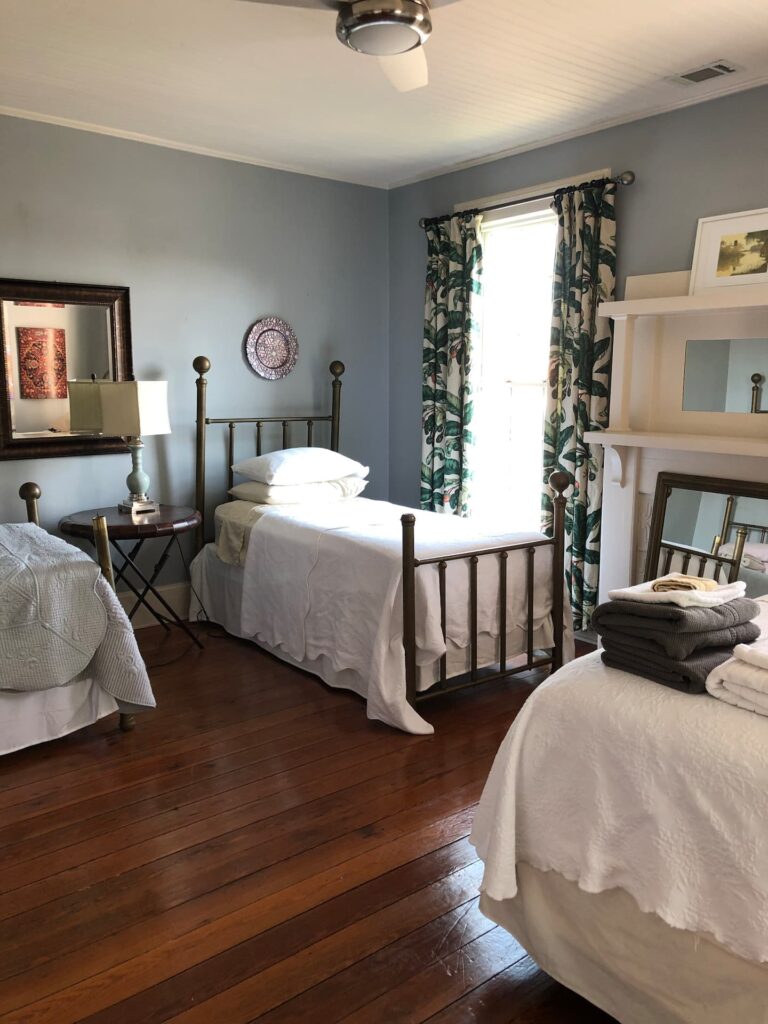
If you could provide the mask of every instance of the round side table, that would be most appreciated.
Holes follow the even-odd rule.
[[[201,648],[201,643],[184,620],[180,618],[158,590],[155,584],[167,561],[174,543],[178,544],[179,535],[196,529],[201,521],[201,514],[193,508],[161,504],[157,512],[133,515],[119,511],[116,506],[79,511],[63,518],[59,523],[59,529],[65,535],[93,541],[93,518],[98,515],[104,515],[111,547],[120,556],[121,564],[114,566],[115,584],[121,579],[136,599],[127,616],[132,619],[139,607],[143,607],[167,630],[170,624],[178,626]],[[146,541],[168,538],[150,576],[146,575],[136,562],[139,553]],[[158,611],[147,599],[150,594],[165,612]],[[119,541],[134,542],[129,550],[122,548]],[[133,573],[137,583],[126,575],[129,571]]]

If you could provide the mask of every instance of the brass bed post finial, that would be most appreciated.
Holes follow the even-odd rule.
[[[751,413],[757,413],[761,412],[760,406],[761,390],[761,385],[764,379],[762,374],[756,372],[751,375],[750,380],[752,384],[751,393]]]
[[[331,448],[334,452],[339,450],[340,414],[341,391],[342,383],[340,379],[345,371],[345,367],[344,363],[338,360],[334,360],[329,367],[330,372],[334,378],[332,382],[332,402],[331,425]]]
[[[40,526],[38,501],[41,496],[41,489],[35,482],[25,482],[19,489],[19,497],[26,502],[27,522]]]
[[[206,403],[207,381],[205,377],[211,367],[211,361],[206,356],[197,356],[193,361],[193,368],[198,374],[196,381],[197,401],[196,424],[195,502],[196,509],[200,512],[201,518],[200,524],[196,531],[195,540],[196,550],[201,550],[205,542],[205,451],[206,429]]]
[[[553,637],[552,671],[559,669],[563,663],[564,604],[565,520],[566,499],[563,492],[570,486],[571,480],[569,474],[563,471],[554,471],[549,478],[549,484],[555,493],[553,501],[554,509],[553,528],[552,595]]]

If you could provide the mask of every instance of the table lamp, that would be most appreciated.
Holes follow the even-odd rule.
[[[132,469],[126,480],[129,496],[117,506],[120,511],[138,514],[158,511],[159,503],[148,497],[150,480],[143,468],[143,436],[166,434],[170,433],[167,399],[167,381],[117,381],[68,381],[70,408],[70,430],[124,437],[131,453]]]

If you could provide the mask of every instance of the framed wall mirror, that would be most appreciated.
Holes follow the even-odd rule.
[[[95,379],[126,380],[132,377],[129,288],[0,279],[0,335],[4,352],[0,365],[0,460],[115,453],[128,451],[123,439],[70,429],[68,381]]]
[[[768,484],[661,472],[657,478],[644,579],[650,580],[670,572],[680,572],[715,579],[722,583],[739,579],[746,582],[746,596],[755,597],[768,593]]]

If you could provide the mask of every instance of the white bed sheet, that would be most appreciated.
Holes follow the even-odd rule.
[[[119,710],[117,701],[89,677],[65,685],[41,691],[23,692],[0,691],[0,755],[59,738],[93,723]]]
[[[706,694],[691,696],[602,664],[598,653],[571,662],[536,690],[525,705],[498,752],[478,809],[471,836],[485,865],[482,891],[498,903],[517,895],[517,863],[523,861],[542,871],[556,871],[590,894],[620,887],[632,896],[642,911],[655,914],[672,927],[707,933],[737,955],[755,961],[768,961],[768,734],[767,718],[725,705]]]

